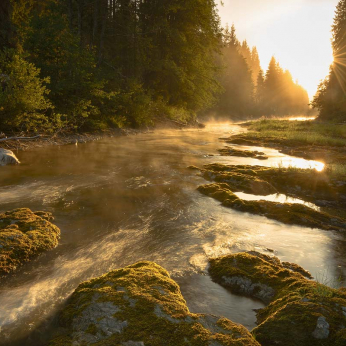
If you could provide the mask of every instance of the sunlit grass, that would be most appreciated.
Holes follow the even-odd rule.
[[[327,164],[325,168],[326,173],[328,173],[328,175],[338,177],[342,177],[346,178],[346,164],[342,164],[336,163],[338,164]]]
[[[248,135],[257,138],[272,138],[290,141],[296,145],[303,144],[329,146],[346,146],[346,125],[320,123],[312,121],[299,121],[277,120],[261,120],[259,121],[251,122],[248,127],[249,131]]]

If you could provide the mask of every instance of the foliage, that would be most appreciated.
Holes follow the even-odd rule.
[[[244,117],[251,113],[253,102],[253,95],[254,87],[250,69],[246,57],[244,57],[240,51],[246,51],[248,47],[246,42],[241,46],[236,36],[234,24],[229,31],[227,27],[223,34],[223,47],[222,51],[223,55],[220,64],[225,67],[220,78],[220,83],[223,87],[224,91],[216,108],[219,113],[231,116],[237,116]]]
[[[1,49],[15,42],[15,54],[24,55],[32,73],[44,83],[50,80],[50,90],[43,89],[48,107],[38,106],[34,115],[45,115],[46,126],[56,126],[53,122],[59,122],[58,127],[104,129],[110,126],[120,127],[125,125],[138,126],[152,124],[157,119],[166,117],[186,122],[195,117],[196,112],[205,109],[214,103],[220,87],[216,79],[217,67],[214,57],[218,54],[221,30],[215,2],[208,0],[192,1],[176,1],[104,0],[43,0],[38,2],[31,0],[6,1],[1,5],[4,9],[0,37]],[[39,126],[31,124],[34,112],[30,110],[30,117],[23,113],[17,115],[28,120],[26,130]],[[27,100],[34,100],[37,96],[32,89],[32,95],[26,94]],[[21,105],[12,104],[18,112],[23,111]],[[6,113],[12,122],[13,114]],[[13,102],[18,98],[11,95]],[[6,89],[9,95],[12,89]]]
[[[346,69],[344,59],[345,61],[346,47],[346,0],[340,0],[337,6],[334,19],[334,23],[332,27],[332,44],[334,59],[334,63],[331,65],[329,74],[325,80],[320,83],[317,93],[314,98],[312,105],[314,108],[318,109],[320,113],[319,118],[324,120],[333,121],[346,121],[346,86],[345,77]]]
[[[42,79],[39,77],[40,71],[33,64],[28,62],[23,56],[12,50],[7,50],[0,55],[0,76],[1,80],[0,97],[0,111],[1,129],[12,128],[27,130],[34,129],[47,123],[48,119],[46,114],[48,110],[52,109],[52,105],[47,98],[49,91],[45,85],[50,82],[48,77]]]

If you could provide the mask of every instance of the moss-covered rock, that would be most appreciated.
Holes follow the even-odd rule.
[[[337,290],[307,279],[311,275],[296,264],[283,263],[277,258],[253,252],[230,255],[210,260],[209,272],[213,280],[230,289],[232,292],[253,297],[261,300],[269,305],[265,308],[258,311],[257,316],[258,326],[251,332],[256,336],[256,340],[263,346],[277,345],[288,346],[323,346],[346,345],[346,335],[345,331],[346,321],[346,293],[342,290]]]
[[[30,209],[22,208],[0,214],[0,276],[14,271],[19,266],[45,251],[52,249],[57,246],[60,235],[60,229],[50,222],[53,218],[51,214],[46,212],[38,212],[34,213]]]
[[[260,160],[266,160],[269,158],[263,152],[246,150],[240,150],[233,148],[235,147],[230,147],[226,146],[225,148],[218,150],[220,152],[221,156],[226,156],[245,157],[252,158]]]
[[[314,228],[318,228],[326,230],[330,230],[345,231],[346,227],[346,220],[342,218],[330,215],[326,213],[318,211],[301,204],[281,203],[262,200],[256,201],[247,201],[240,198],[233,193],[228,184],[224,183],[215,183],[198,187],[198,190],[202,193],[219,201],[225,206],[242,212],[246,212],[267,217],[267,218],[276,220],[286,224],[294,224]]]
[[[234,165],[210,164],[205,166],[200,170],[205,180],[228,183],[234,192],[242,191],[243,192],[258,195],[268,195],[276,193],[280,193],[303,199],[309,202],[315,202],[319,205],[328,207],[329,206],[340,208],[346,207],[346,183],[332,177],[326,171],[319,172],[314,169],[309,169],[269,167],[244,165]]]
[[[245,328],[226,319],[210,315],[194,314],[190,313],[182,296],[178,285],[169,276],[168,272],[153,262],[140,262],[135,264],[109,273],[103,276],[81,284],[75,291],[60,316],[60,324],[62,328],[57,336],[50,342],[50,346],[74,345],[154,346],[169,345],[174,346],[193,345],[200,346],[215,345],[260,346]]]
[[[257,195],[269,195],[274,194],[278,192],[276,188],[271,184],[267,181],[263,180],[261,177],[257,176],[256,172],[252,168],[252,166],[238,166],[240,167],[244,167],[244,169],[240,168],[236,170],[232,170],[229,168],[233,166],[227,166],[220,164],[211,164],[205,166],[201,171],[203,176],[206,180],[215,181],[221,183],[227,183],[234,192],[242,192],[249,193]]]

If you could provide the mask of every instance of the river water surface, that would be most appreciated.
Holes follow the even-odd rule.
[[[210,163],[276,165],[321,168],[321,163],[292,158],[271,149],[258,148],[271,158],[267,161],[260,161],[249,158],[219,157],[217,150],[224,145],[219,139],[243,131],[240,126],[227,124],[210,124],[205,129],[158,131],[126,137],[118,137],[85,144],[46,147],[17,153],[22,165],[0,168],[0,212],[20,207],[52,212],[61,231],[61,240],[58,247],[19,269],[15,275],[2,280],[0,287],[0,345],[44,345],[54,326],[54,315],[80,282],[141,260],[152,260],[165,267],[179,284],[190,311],[222,315],[251,329],[255,326],[255,309],[264,306],[260,302],[233,295],[210,280],[206,270],[208,257],[246,250],[255,250],[277,255],[280,259],[298,263],[323,282],[332,283],[346,271],[346,261],[344,257],[345,243],[337,233],[286,225],[258,216],[238,212],[222,207],[219,202],[202,195],[195,189],[206,181],[186,167],[193,165],[200,166]]]

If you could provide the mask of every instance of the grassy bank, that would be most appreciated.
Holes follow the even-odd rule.
[[[300,121],[278,120],[261,120],[248,123],[248,127],[249,131],[248,135],[252,137],[267,139],[269,138],[283,140],[290,142],[295,145],[308,145],[331,146],[337,146],[341,147],[346,146],[346,124],[322,123],[314,121]]]

